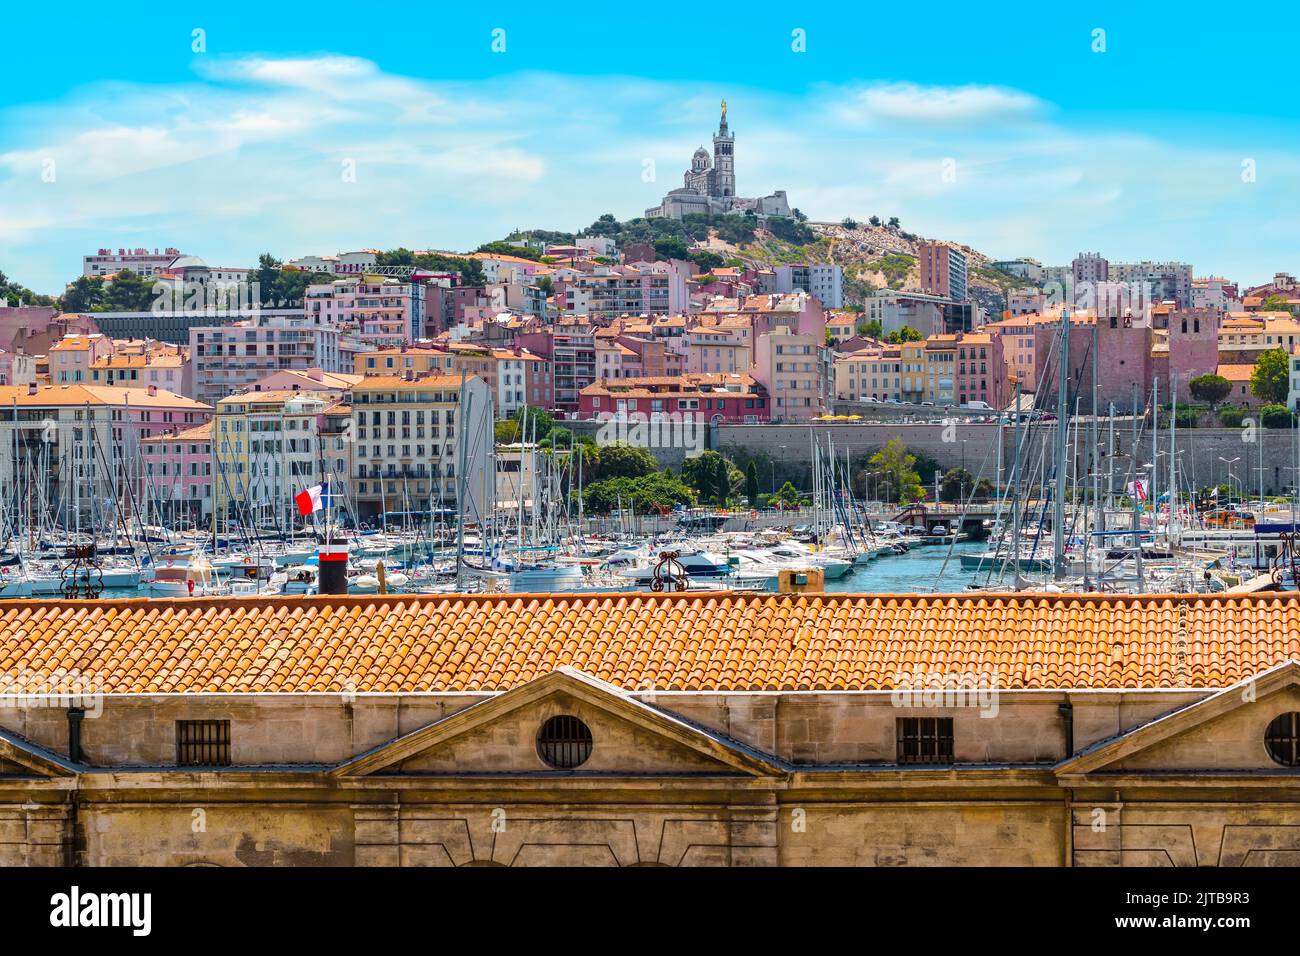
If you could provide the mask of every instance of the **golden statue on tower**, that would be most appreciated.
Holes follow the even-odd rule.
[[[727,105],[725,99],[721,100],[721,112],[722,118],[725,122],[727,110]]]

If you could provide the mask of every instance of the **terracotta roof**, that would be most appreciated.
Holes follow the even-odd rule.
[[[213,426],[213,422],[209,421],[201,425],[171,434],[164,433],[146,437],[139,439],[143,443],[161,443],[210,440]]]
[[[66,406],[132,406],[148,408],[168,407],[186,410],[211,411],[210,406],[160,388],[150,395],[145,388],[128,388],[116,386],[78,384],[40,386],[35,394],[29,394],[28,386],[0,386],[0,406],[39,407]]]
[[[925,671],[989,673],[1005,689],[1224,687],[1300,656],[1300,600],[1294,595],[726,595],[512,595],[12,602],[0,605],[0,674],[78,671],[104,693],[231,692],[449,692],[506,690],[567,665],[623,688],[674,690],[889,690],[896,675]]]

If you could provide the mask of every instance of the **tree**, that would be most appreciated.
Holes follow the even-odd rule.
[[[868,459],[868,466],[877,479],[881,497],[886,500],[905,504],[920,498],[924,492],[916,468],[917,457],[909,453],[901,439],[893,438],[881,449]]]
[[[903,326],[900,329],[890,332],[887,338],[888,344],[904,344],[910,342],[921,341],[925,338],[920,332],[909,326]]]
[[[68,285],[63,297],[61,307],[64,312],[80,313],[92,311],[102,303],[104,298],[104,281],[102,277],[94,276],[83,276]]]
[[[856,230],[858,226],[857,222],[850,217],[846,217],[842,222],[843,228],[850,230]]]
[[[1225,378],[1216,374],[1206,374],[1194,378],[1189,381],[1189,389],[1193,398],[1199,401],[1209,402],[1212,410],[1231,393],[1232,387],[1231,383]]]
[[[972,496],[977,497],[988,497],[993,490],[991,482],[986,478],[976,479],[973,474],[963,467],[954,467],[944,474],[940,486],[939,498],[945,502],[963,501]]]
[[[720,456],[715,469],[714,483],[715,493],[718,504],[725,506],[730,496],[733,485],[731,480],[730,465],[725,459]]]
[[[721,255],[707,250],[697,250],[689,253],[687,258],[694,263],[704,272],[711,272],[716,269],[725,265],[726,261]]]
[[[726,464],[729,476],[729,487],[734,487],[743,477],[737,468],[729,462],[718,451],[708,450],[684,460],[681,469],[681,479],[698,492],[702,499],[711,499],[716,496],[719,485],[718,476],[719,462]]]
[[[10,279],[0,270],[0,305],[8,304],[22,306],[51,306],[55,304],[55,300],[49,296],[39,295]],[[85,311],[83,310],[70,310],[66,309],[63,311]]]
[[[654,243],[656,257],[661,260],[687,260],[689,253],[689,249],[683,240],[676,238],[665,238]]]
[[[759,497],[759,481],[757,467],[755,462],[752,458],[745,469],[746,491],[746,495],[751,507],[757,506]]]
[[[1218,413],[1220,423],[1223,427],[1232,428],[1240,427],[1245,416],[1245,412],[1242,408],[1236,407],[1225,407],[1220,409]]]
[[[1293,311],[1287,298],[1277,293],[1273,293],[1266,298],[1261,304],[1260,311],[1269,312],[1279,312],[1277,311],[1289,312]]]
[[[857,331],[861,335],[876,339],[881,339],[885,336],[882,323],[878,320],[871,320],[870,322],[862,323],[857,326]]]
[[[510,242],[498,240],[481,245],[476,251],[486,253],[498,255],[507,255],[539,262],[543,257],[543,253],[535,248],[524,246],[514,246]]]
[[[1279,348],[1263,352],[1257,360],[1252,372],[1250,384],[1251,392],[1257,397],[1270,404],[1285,404],[1289,389],[1289,356],[1286,350]]]
[[[154,283],[129,270],[124,270],[113,277],[112,281],[104,291],[100,304],[94,308],[97,311],[144,312],[149,310],[156,297],[153,288]]]
[[[890,217],[888,221],[888,225],[890,228],[897,229],[900,225],[900,221],[898,217]]]
[[[873,215],[867,220],[871,226],[875,227],[879,227],[883,224],[879,216]]]
[[[555,427],[555,421],[553,415],[547,410],[526,406],[528,436],[529,440],[546,438]],[[526,408],[520,407],[512,411],[509,416],[510,421],[520,422]]]
[[[620,478],[639,478],[656,473],[659,469],[658,462],[648,450],[638,446],[622,443],[602,446],[600,453],[600,461],[596,476],[597,480]]]
[[[583,497],[586,508],[590,513],[607,514],[621,503],[625,507],[630,507],[637,513],[647,513],[663,508],[671,508],[674,504],[694,505],[696,500],[694,492],[679,479],[660,473],[634,478],[611,478],[597,481],[584,487]]]
[[[773,497],[773,502],[777,502],[790,507],[797,507],[800,501],[800,497],[797,490],[791,482],[786,481]]]
[[[509,420],[503,420],[495,423],[494,430],[494,439],[496,444],[513,444],[519,441],[519,425],[517,421]]]
[[[553,294],[554,290],[553,283],[550,275],[544,275],[537,278],[534,284],[544,295],[549,296]]]

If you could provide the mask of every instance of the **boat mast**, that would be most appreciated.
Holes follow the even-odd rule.
[[[1064,547],[1065,541],[1064,534],[1065,514],[1064,503],[1066,454],[1068,438],[1068,424],[1069,348],[1070,314],[1068,309],[1062,308],[1060,357],[1058,364],[1058,414],[1055,463],[1055,484],[1053,506],[1053,578],[1058,581],[1065,577]]]

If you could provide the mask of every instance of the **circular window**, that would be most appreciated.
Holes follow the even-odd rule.
[[[587,725],[577,718],[569,715],[558,715],[548,719],[542,726],[538,736],[537,747],[540,758],[551,767],[563,770],[575,769],[587,761],[592,751],[593,741],[591,732]]]
[[[1279,716],[1270,723],[1265,734],[1265,744],[1271,758],[1281,765],[1291,767],[1300,766],[1300,712],[1290,712]]]

